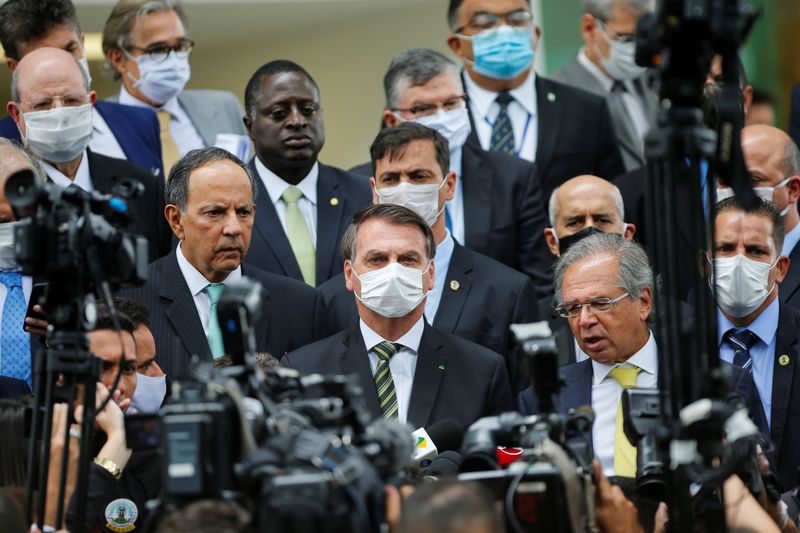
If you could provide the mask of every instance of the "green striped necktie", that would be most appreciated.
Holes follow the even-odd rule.
[[[389,365],[390,358],[397,353],[399,349],[399,345],[387,341],[383,341],[373,348],[373,352],[377,355],[379,359],[374,377],[380,408],[384,418],[390,419],[398,417],[398,405],[396,393]]]

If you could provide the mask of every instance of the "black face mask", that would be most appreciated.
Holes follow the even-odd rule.
[[[578,232],[558,239],[560,256],[561,255],[565,254],[570,247],[577,242],[588,236],[599,233],[605,233],[593,226],[587,226]]]

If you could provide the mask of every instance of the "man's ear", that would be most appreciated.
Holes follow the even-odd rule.
[[[255,142],[254,136],[252,132],[252,120],[249,115],[245,114],[242,118],[245,128],[250,139]]]
[[[371,177],[370,180],[370,184],[372,195],[372,202],[375,206],[376,205],[380,203],[379,198],[377,192],[376,181],[375,177]]]
[[[24,122],[19,106],[16,102],[9,101],[6,107],[8,115],[12,118],[18,129],[23,140],[25,139]]]
[[[350,260],[345,260],[344,262],[343,269],[345,280],[346,289],[351,292],[354,292],[354,287],[353,278],[356,276],[353,276],[353,271],[352,264]]]
[[[785,256],[781,256],[778,260],[776,266],[776,283],[781,284],[787,275],[789,266],[791,261],[789,257]]]
[[[179,240],[184,240],[185,234],[180,209],[175,204],[167,204],[164,209],[164,213],[168,223],[173,232]]]
[[[393,112],[389,109],[385,109],[383,113],[383,120],[386,127],[393,127],[397,125],[397,124],[401,122]]]
[[[450,172],[445,176],[446,186],[445,184],[446,194],[445,199],[448,201],[453,200],[456,187],[457,176],[455,172]]]
[[[630,223],[626,223],[625,226],[625,230],[623,234],[625,240],[631,240],[634,236],[636,231],[636,227],[634,224]]]
[[[747,85],[743,90],[743,108],[745,116],[749,111],[752,104],[753,98],[753,88],[751,85]]]
[[[800,176],[795,175],[790,177],[788,182],[786,186],[789,204],[796,203],[800,197]]]
[[[641,293],[639,297],[639,301],[641,306],[640,313],[643,321],[647,321],[650,316],[652,312],[652,292],[651,287],[647,286],[643,288]]]
[[[549,249],[552,254],[557,257],[560,255],[559,247],[557,238],[555,234],[555,230],[552,228],[544,228],[544,235]]]
[[[9,72],[13,72],[16,67],[18,63],[18,61],[14,59],[10,58],[6,58],[6,64],[9,71]]]

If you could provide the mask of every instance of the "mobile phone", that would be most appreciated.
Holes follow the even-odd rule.
[[[44,299],[46,295],[49,284],[47,283],[38,283],[33,285],[25,316],[27,318],[29,317],[41,320],[47,320],[47,316],[43,313],[37,312],[33,310],[35,305],[44,305]]]

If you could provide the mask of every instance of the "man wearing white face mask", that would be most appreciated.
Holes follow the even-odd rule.
[[[384,77],[386,105],[383,114],[384,123],[389,127],[408,122],[415,122],[436,130],[448,140],[450,155],[450,171],[456,175],[455,188],[444,212],[446,226],[458,243],[529,275],[539,296],[544,296],[552,291],[549,259],[542,233],[545,223],[541,186],[533,164],[507,154],[481,150],[475,143],[465,143],[471,130],[465,95],[457,66],[445,56],[432,50],[416,48],[402,52],[393,58]],[[350,170],[372,177],[372,165],[367,163]]]
[[[769,459],[785,489],[795,487],[797,478],[797,468],[800,463],[800,426],[796,422],[800,414],[800,372],[797,368],[800,355],[800,313],[778,300],[778,288],[785,279],[790,260],[779,253],[784,239],[782,220],[778,210],[771,202],[762,202],[749,211],[739,207],[734,199],[727,199],[717,204],[715,218],[715,246],[713,264],[706,263],[710,282],[715,281],[718,307],[717,315],[720,358],[751,373],[764,409],[766,432],[773,442],[774,452]]]
[[[584,44],[575,59],[553,74],[555,79],[606,98],[626,170],[631,170],[644,165],[644,138],[653,122],[657,106],[657,94],[652,85],[653,79],[647,75],[646,69],[635,64],[635,36],[637,20],[654,10],[655,0],[583,0],[583,12],[580,24]]]
[[[224,148],[243,160],[248,157],[250,144],[242,123],[243,109],[233,94],[224,91],[198,90],[183,90],[191,75],[189,57],[194,43],[186,34],[187,18],[183,7],[178,0],[119,0],[114,6],[103,28],[103,51],[106,57],[106,68],[116,81],[121,81],[120,94],[110,99],[125,104],[150,108],[157,113],[161,129],[162,152],[165,176],[177,160],[191,150],[213,146]]]
[[[513,405],[506,367],[500,356],[478,345],[432,328],[424,319],[426,298],[434,287],[436,246],[433,233],[423,218],[407,208],[393,204],[378,204],[357,212],[342,241],[346,287],[355,294],[359,322],[339,333],[290,353],[283,358],[282,364],[305,373],[342,374],[355,375],[365,393],[360,400],[372,416],[399,420],[415,427],[423,427],[443,418],[452,418],[466,427],[478,419],[512,409]]]

